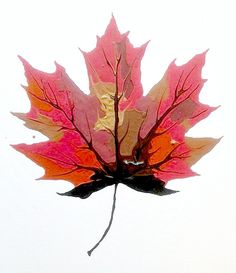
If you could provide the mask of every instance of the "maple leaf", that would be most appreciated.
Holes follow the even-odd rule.
[[[205,81],[201,77],[201,73],[205,60],[205,52],[194,57],[186,64],[179,66],[172,62],[161,80],[144,97],[141,81],[140,63],[148,43],[136,48],[129,42],[128,33],[120,34],[113,16],[104,35],[98,38],[96,48],[90,52],[83,52],[89,77],[90,91],[88,95],[81,91],[66,73],[64,68],[56,63],[56,72],[49,74],[35,69],[26,61],[20,57],[25,69],[28,85],[25,89],[31,103],[31,109],[27,114],[17,113],[13,114],[23,120],[28,128],[38,131],[48,137],[47,141],[30,145],[24,144],[13,145],[15,149],[22,153],[45,169],[45,173],[41,179],[62,179],[71,182],[75,187],[62,195],[86,198],[94,192],[111,185],[115,185],[112,210],[109,224],[101,239],[89,252],[89,256],[104,238],[109,230],[112,223],[115,207],[117,184],[122,183],[136,190],[161,195],[170,194],[176,192],[165,188],[166,183],[171,179],[188,177],[194,175],[191,166],[216,145],[219,139],[207,138],[191,138],[185,136],[186,132],[198,122],[209,115],[216,108],[205,105],[199,102],[199,93]]]

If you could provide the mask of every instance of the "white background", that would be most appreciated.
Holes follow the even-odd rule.
[[[235,30],[236,23],[234,1],[188,1],[180,0],[176,1],[160,0],[130,1],[126,0],[74,1],[70,0],[62,1],[9,1],[0,3],[0,190],[0,273],[7,273],[130,273],[229,273],[236,272],[236,230],[235,131],[236,94],[235,73],[236,49]],[[168,184],[169,188],[180,190],[178,194],[162,197],[136,192],[124,186],[118,186],[116,212],[112,228],[107,238],[91,257],[87,256],[86,252],[100,237],[108,222],[112,200],[113,188],[109,187],[93,195],[87,200],[59,196],[55,193],[70,190],[71,185],[63,181],[34,181],[43,174],[43,170],[21,154],[13,150],[8,144],[25,142],[30,143],[40,141],[45,138],[24,127],[21,122],[11,115],[9,111],[24,112],[29,111],[29,103],[25,93],[19,84],[25,84],[23,68],[17,57],[18,53],[36,67],[47,72],[53,71],[55,60],[66,68],[72,79],[84,90],[88,90],[88,81],[84,63],[78,47],[88,51],[95,47],[96,35],[102,35],[113,11],[119,27],[122,32],[129,30],[132,43],[137,46],[151,39],[142,63],[142,82],[146,92],[159,80],[170,62],[177,57],[177,63],[182,64],[198,53],[210,48],[203,73],[204,78],[208,78],[201,95],[201,101],[213,106],[222,105],[219,109],[190,131],[190,135],[201,136],[224,137],[214,150],[193,167],[202,176],[172,181]]]

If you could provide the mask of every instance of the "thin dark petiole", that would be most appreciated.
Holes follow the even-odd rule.
[[[115,185],[113,197],[113,201],[111,213],[110,220],[108,225],[104,233],[99,241],[95,244],[93,248],[92,248],[88,251],[87,252],[88,255],[91,256],[92,252],[96,249],[106,236],[108,233],[112,224],[113,220],[114,214],[116,203],[116,196],[117,188],[118,184],[116,183]]]

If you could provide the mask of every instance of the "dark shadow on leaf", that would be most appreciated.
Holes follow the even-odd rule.
[[[92,193],[100,190],[108,186],[114,185],[116,180],[113,178],[105,177],[102,179],[95,180],[89,183],[86,183],[76,187],[69,191],[64,193],[58,193],[59,195],[66,196],[78,197],[84,199],[89,197]]]
[[[103,176],[103,178],[98,179],[91,182],[90,183],[86,183],[76,187],[69,191],[64,193],[57,193],[60,195],[65,196],[78,197],[83,199],[87,198],[93,193],[113,184],[121,183],[133,189],[141,192],[155,194],[160,196],[172,194],[178,192],[178,191],[173,190],[165,188],[164,185],[165,185],[163,181],[159,180],[152,176],[135,176],[127,178],[125,178],[122,180],[117,180],[116,178],[107,176]]]
[[[162,181],[150,175],[151,176],[135,176],[128,178],[124,179],[124,183],[123,181],[122,183],[133,189],[141,192],[155,194],[160,196],[172,194],[178,192],[178,191],[173,190],[165,188],[165,183]]]

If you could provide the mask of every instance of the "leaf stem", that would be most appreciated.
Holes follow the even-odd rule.
[[[100,240],[95,244],[93,248],[92,248],[88,251],[87,252],[87,253],[90,257],[92,253],[99,245],[104,239],[108,233],[111,227],[113,220],[116,204],[116,195],[118,183],[115,184],[115,185],[113,197],[113,202],[112,207],[111,214],[108,226],[107,227]]]

